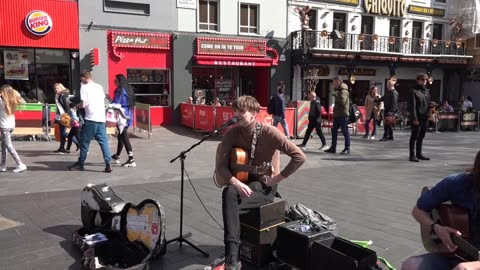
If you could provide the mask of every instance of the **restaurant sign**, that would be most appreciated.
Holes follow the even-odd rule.
[[[197,37],[197,55],[213,55],[236,56],[245,56],[266,57],[266,41],[260,40],[229,39],[219,38],[215,38]]]
[[[430,16],[443,17],[445,16],[445,9],[439,9],[426,7],[411,5],[409,5],[408,9],[408,13],[424,15]]]
[[[364,0],[364,4],[365,12],[371,14],[388,15],[386,16],[403,17],[406,13],[407,6],[406,4],[406,0]]]
[[[359,5],[359,0],[309,0],[313,2],[331,3],[342,5],[357,6]]]
[[[374,69],[355,69],[352,75],[359,76],[376,76],[376,70]],[[348,75],[348,70],[345,68],[340,68],[338,72],[338,75]]]
[[[170,50],[170,34],[143,33],[135,32],[111,32],[111,42],[113,49],[114,54],[118,57],[123,59],[123,54],[117,52],[116,49],[119,48],[131,48],[154,49],[161,49]]]

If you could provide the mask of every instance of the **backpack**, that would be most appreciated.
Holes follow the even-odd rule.
[[[317,230],[322,231],[326,230],[330,231],[336,235],[336,222],[325,214],[315,211],[309,208],[302,204],[298,203],[289,207],[289,211],[287,213],[287,218],[294,220],[302,220],[309,224],[313,225]]]
[[[267,113],[271,115],[274,113],[275,107],[274,97],[272,97],[269,101],[267,108]]]

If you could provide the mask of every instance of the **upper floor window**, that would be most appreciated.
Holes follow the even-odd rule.
[[[441,24],[433,24],[433,39],[442,40],[443,25]]]
[[[215,0],[200,0],[199,3],[199,29],[202,30],[218,31],[218,2]]]
[[[435,0],[435,2],[440,3],[445,3],[448,1],[444,0]]]
[[[240,32],[243,33],[253,33],[257,34],[258,32],[258,5],[246,4],[241,4],[240,13]]]
[[[414,21],[412,25],[412,38],[414,38],[418,39],[422,38],[423,32],[423,24],[422,22]]]
[[[336,30],[346,32],[346,14],[342,13],[334,13],[333,24],[333,30]]]
[[[390,26],[389,35],[392,36],[396,37],[400,37],[400,20],[392,19],[390,19]]]
[[[373,17],[369,16],[362,16],[361,27],[361,33],[367,34],[369,35],[373,34],[373,28],[374,22]]]

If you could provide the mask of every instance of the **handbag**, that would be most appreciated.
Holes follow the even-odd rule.
[[[395,126],[396,118],[396,116],[394,115],[388,115],[384,117],[384,125],[390,127],[391,127]]]

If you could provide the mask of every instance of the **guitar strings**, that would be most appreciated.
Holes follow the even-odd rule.
[[[207,208],[200,197],[195,187],[192,182],[186,169],[184,169],[184,171],[191,186],[196,196],[200,202],[204,209],[207,213],[212,219],[222,230],[224,229],[222,225],[217,221]]]

